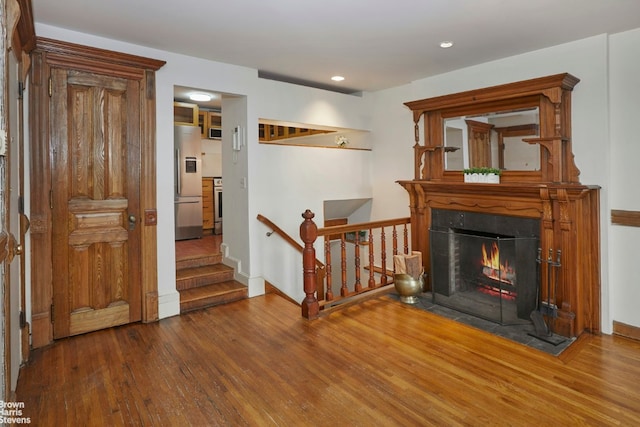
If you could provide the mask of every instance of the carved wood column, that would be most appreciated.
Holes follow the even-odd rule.
[[[430,226],[431,214],[430,209],[425,202],[426,198],[425,189],[417,182],[413,183],[409,182],[400,182],[409,194],[410,201],[409,205],[411,214],[411,246],[414,250],[422,252],[423,256],[423,266],[426,273],[429,273],[430,269],[429,233],[428,231]],[[430,289],[430,275],[427,274],[427,280],[425,284],[425,289]]]
[[[575,287],[571,281],[580,280],[579,268],[572,272],[571,270],[575,263],[576,255],[576,251],[581,249],[575,246],[573,236],[575,232],[571,212],[571,203],[566,189],[557,189],[558,219],[558,226],[559,238],[556,244],[559,247],[555,250],[562,250],[561,261],[562,265],[558,277],[559,283],[557,284],[560,295],[560,301],[558,313],[558,328],[562,335],[569,336],[575,336],[575,329],[580,327],[575,324],[576,317],[575,312],[577,307],[574,306],[578,300],[579,289]]]

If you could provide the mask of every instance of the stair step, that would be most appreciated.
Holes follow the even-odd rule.
[[[181,270],[189,268],[218,264],[222,262],[222,253],[215,253],[215,254],[195,256],[182,258],[176,261],[176,270]]]
[[[183,313],[195,310],[240,300],[248,297],[248,290],[246,286],[234,280],[230,280],[180,291],[180,312]]]
[[[234,274],[234,269],[223,264],[219,263],[218,264],[201,266],[197,267],[184,268],[176,271],[176,288],[180,291],[209,285],[211,284],[233,280]]]

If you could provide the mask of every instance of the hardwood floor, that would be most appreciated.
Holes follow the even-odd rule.
[[[180,240],[175,242],[176,261],[179,261],[187,259],[209,255],[218,254],[220,253],[220,245],[222,241],[222,235],[206,235],[199,239]]]
[[[640,425],[640,342],[614,336],[586,336],[557,358],[421,310],[383,296],[312,321],[303,320],[298,307],[276,295],[270,294],[146,324],[133,324],[61,340],[48,347],[33,351],[31,362],[20,371],[16,400],[25,403],[23,415],[31,418],[33,425],[60,426],[68,425],[231,426],[325,426],[458,425],[475,426],[500,425],[520,426],[533,425]]]

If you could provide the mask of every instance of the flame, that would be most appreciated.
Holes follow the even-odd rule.
[[[511,284],[514,284],[515,272],[513,268],[509,266],[508,260],[501,264],[500,257],[499,248],[496,242],[492,242],[490,255],[487,251],[486,245],[482,243],[482,258],[483,274],[489,278]]]

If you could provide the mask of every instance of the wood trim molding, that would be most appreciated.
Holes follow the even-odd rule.
[[[278,295],[286,300],[291,303],[297,306],[300,306],[301,304],[293,299],[283,292],[278,288],[269,282],[265,280],[265,294],[270,294],[270,293]]]
[[[563,73],[544,77],[473,90],[404,103],[408,107],[414,111],[414,121],[417,122],[420,116],[426,111],[454,107],[462,105],[468,106],[487,102],[500,101],[513,98],[520,98],[533,95],[542,95],[546,96],[554,101],[559,102],[557,90],[573,90],[574,86],[581,80],[567,73]]]
[[[111,65],[115,64],[127,67],[142,69],[146,69],[156,71],[167,62],[150,58],[103,49],[66,42],[42,37],[37,37],[37,47],[42,50],[50,54],[66,56],[72,56],[76,60],[80,58],[87,60],[97,61],[103,64],[107,63]]]
[[[636,340],[640,340],[640,328],[635,326],[625,324],[617,321],[613,321],[613,334],[618,335]]]
[[[636,227],[640,227],[640,211],[615,210],[611,210],[611,223],[614,225],[618,225]]]
[[[0,232],[0,263],[4,262],[8,257],[9,253],[8,242],[9,244],[9,236],[5,231],[1,231],[3,232]]]

